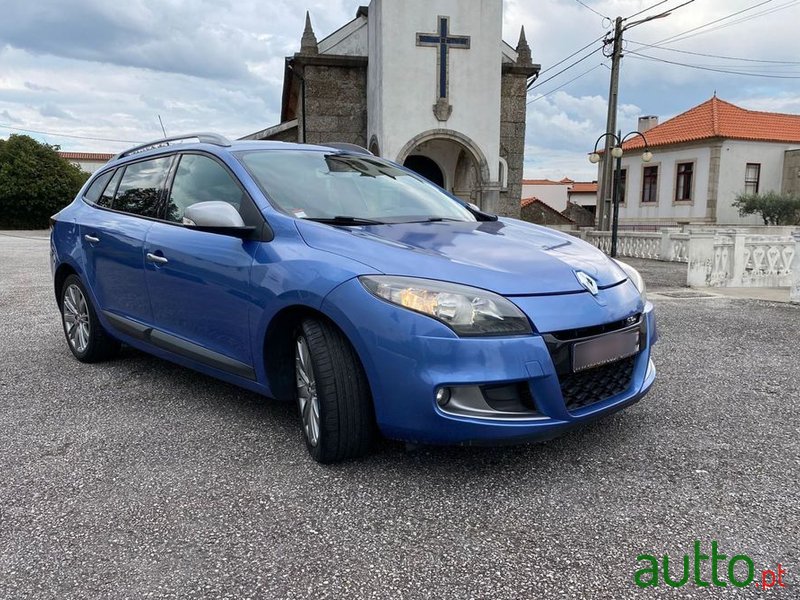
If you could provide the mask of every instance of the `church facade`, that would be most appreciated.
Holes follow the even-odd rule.
[[[538,73],[522,28],[516,49],[502,41],[502,0],[372,0],[369,6],[360,7],[354,19],[318,42],[308,14],[299,52],[286,59],[280,124],[251,134],[244,139],[266,139],[307,143],[348,142],[368,148],[371,152],[411,168],[465,200],[491,212],[519,218],[525,142],[526,93],[528,81]]]

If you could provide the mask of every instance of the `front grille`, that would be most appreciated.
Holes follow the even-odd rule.
[[[567,410],[574,411],[604,400],[627,390],[631,385],[636,356],[632,356],[610,364],[575,373],[560,374],[560,386]]]
[[[629,327],[637,323],[641,323],[642,314],[635,314],[629,318],[605,324],[594,326],[558,331],[549,334],[558,341],[570,341],[600,335],[617,331]]]

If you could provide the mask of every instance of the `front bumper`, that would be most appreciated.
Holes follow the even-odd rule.
[[[579,424],[605,416],[636,402],[647,393],[655,379],[656,371],[650,356],[657,334],[652,304],[644,305],[632,284],[626,283],[601,292],[595,297],[587,293],[552,296],[511,298],[532,320],[538,334],[512,337],[459,338],[448,328],[435,320],[395,306],[374,297],[355,279],[339,287],[326,298],[323,308],[345,331],[362,360],[373,394],[377,422],[384,435],[391,438],[422,443],[449,444],[491,444],[552,438]],[[622,390],[582,406],[570,408],[564,398],[561,382],[543,333],[583,328],[622,320],[637,314],[642,317],[644,334],[640,352],[632,360],[630,380]],[[448,412],[436,405],[436,390],[444,386],[492,386],[505,384],[526,384],[535,405],[535,416],[514,419],[467,416]]]

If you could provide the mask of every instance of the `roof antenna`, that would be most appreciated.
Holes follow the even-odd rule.
[[[159,113],[158,118],[162,131],[163,135],[165,138],[168,137],[164,127],[163,122],[160,115]]]

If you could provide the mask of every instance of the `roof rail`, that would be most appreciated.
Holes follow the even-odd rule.
[[[346,151],[358,154],[363,154],[373,156],[375,155],[367,149],[361,146],[354,144],[342,142],[328,142],[330,143],[319,144],[319,145],[328,147],[333,148],[339,150]]]
[[[172,142],[190,139],[196,139],[201,143],[207,143],[223,147],[227,147],[231,146],[231,142],[223,136],[215,133],[202,133],[194,133],[163,138],[133,147],[115,156],[113,160],[115,160],[151,149],[167,146]]]

